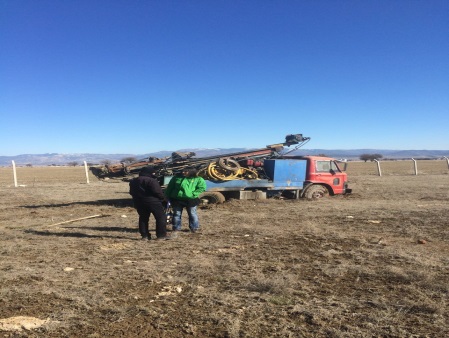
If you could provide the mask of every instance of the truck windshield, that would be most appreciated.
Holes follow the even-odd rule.
[[[345,172],[346,172],[348,163],[347,160],[338,160],[337,159],[336,164],[338,167],[340,171]]]
[[[327,160],[329,161],[317,161],[316,164],[316,171],[319,172],[335,172],[340,171],[340,170],[336,163],[333,161]]]

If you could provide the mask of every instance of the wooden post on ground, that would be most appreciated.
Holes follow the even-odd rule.
[[[87,164],[85,160],[84,162],[85,172],[87,183],[88,184],[90,183],[89,178]]]
[[[445,156],[443,157],[446,159],[448,168],[449,170],[449,158]]]
[[[380,164],[380,163],[381,162],[376,159],[373,160],[377,163],[378,175],[378,176],[382,176]]]
[[[414,162],[414,171],[415,175],[418,175],[417,165],[417,161],[413,158],[412,159]]]
[[[16,187],[18,187],[17,179],[16,168],[15,162],[13,159],[12,164],[13,169],[14,185]]]

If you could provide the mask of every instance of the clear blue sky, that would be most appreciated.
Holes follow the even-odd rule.
[[[283,141],[286,134],[299,133],[312,138],[305,149],[414,149],[449,150],[449,0],[423,0],[301,0],[292,1],[258,0],[148,0],[144,1],[114,0],[0,0],[0,155],[54,153],[119,153],[142,154],[162,150],[201,148],[261,147]]]

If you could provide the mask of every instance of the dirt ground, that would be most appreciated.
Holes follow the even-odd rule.
[[[348,171],[354,194],[315,201],[274,199],[250,201],[230,201],[220,205],[201,208],[199,214],[202,231],[197,234],[182,233],[178,239],[167,241],[141,241],[137,229],[137,214],[132,206],[126,182],[103,182],[91,177],[88,185],[83,168],[18,168],[18,188],[13,185],[11,168],[0,168],[0,337],[445,337],[449,336],[448,296],[449,292],[449,176],[444,161],[426,161],[418,175],[413,175],[413,165],[396,162],[386,165],[383,176],[378,177],[373,163],[350,163]],[[103,216],[55,225],[61,222],[96,215]],[[35,326],[26,325],[25,320],[37,322]],[[188,229],[185,215],[183,227]]]

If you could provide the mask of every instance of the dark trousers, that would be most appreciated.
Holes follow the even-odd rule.
[[[134,199],[134,205],[139,215],[139,233],[144,237],[149,237],[149,223],[150,215],[152,214],[156,221],[156,234],[157,238],[166,236],[166,217],[165,210],[161,202],[144,202]]]

